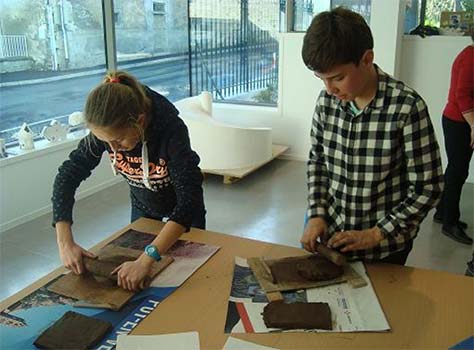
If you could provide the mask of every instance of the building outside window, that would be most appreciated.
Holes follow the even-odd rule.
[[[190,49],[191,71],[191,95],[196,95],[203,91],[211,91],[215,100],[223,102],[276,105],[278,93],[278,44],[277,37],[280,26],[280,0],[190,0]]]
[[[336,8],[341,6],[349,9],[362,15],[366,21],[366,22],[370,24],[371,0],[293,0],[293,30],[295,31],[304,32],[309,26],[313,17],[321,12]]]
[[[55,119],[66,125],[71,112],[82,111],[87,94],[105,72],[105,57],[103,33],[102,8],[100,1],[86,0],[67,1],[63,0],[9,0],[0,2],[0,138],[4,138],[7,142],[13,141],[12,137],[24,121],[28,124],[35,135],[39,135],[43,127]]]
[[[163,95],[172,101],[178,100],[190,96],[188,40],[188,7],[187,0],[168,0],[164,1],[140,0],[114,0],[114,7],[120,6],[123,20],[120,26],[115,25],[117,64],[118,69],[127,71],[137,77],[140,81]]]
[[[445,11],[474,11],[474,0],[422,0],[425,2],[426,10],[424,14],[424,25],[439,27],[440,25],[441,13]]]
[[[439,27],[443,25],[440,22],[442,12],[450,11],[461,12],[465,11],[474,12],[474,0],[406,0],[405,27],[405,33],[407,34],[422,22],[426,26]]]

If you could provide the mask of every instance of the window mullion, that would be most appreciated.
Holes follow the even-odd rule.
[[[105,52],[106,64],[107,70],[116,70],[117,68],[116,42],[114,15],[113,0],[102,0],[103,13],[104,33]]]

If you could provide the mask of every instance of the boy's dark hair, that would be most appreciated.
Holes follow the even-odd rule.
[[[366,50],[373,49],[373,39],[371,31],[369,27],[362,16],[345,8],[339,7],[330,11],[326,11],[315,16],[305,34],[302,51],[302,57],[305,64],[310,70],[323,73],[328,71],[336,65],[352,63],[358,65]]]

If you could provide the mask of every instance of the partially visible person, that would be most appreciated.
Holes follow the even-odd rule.
[[[426,104],[417,93],[402,82],[390,76],[374,63],[373,38],[369,27],[360,15],[344,8],[339,8],[321,13],[314,18],[304,37],[302,53],[304,63],[326,86],[317,99],[311,130],[311,147],[308,164],[308,221],[301,239],[304,249],[315,252],[315,244],[319,240],[340,251],[350,258],[404,265],[411,250],[421,222],[436,205],[442,192],[443,175],[439,148]]]
[[[474,34],[471,38],[473,43],[462,50],[455,59],[451,71],[451,79],[447,103],[443,112],[442,123],[448,163],[444,175],[445,186],[441,200],[434,215],[434,221],[442,224],[442,233],[452,239],[462,244],[471,245],[474,241],[466,234],[467,224],[460,220],[460,200],[463,186],[469,174],[469,166],[474,147]]]
[[[473,249],[471,260],[467,262],[467,268],[465,272],[465,275],[470,277],[474,277],[474,251]]]
[[[74,195],[81,182],[89,177],[101,160],[102,153],[106,152],[110,158],[113,172],[125,178],[130,188],[131,212],[131,221],[144,217],[167,222],[141,256],[134,261],[125,262],[116,269],[118,285],[127,290],[136,290],[143,288],[153,262],[159,260],[183,233],[194,227],[205,229],[205,210],[202,185],[202,176],[199,166],[199,157],[191,148],[187,127],[178,115],[178,110],[164,97],[141,83],[134,76],[122,71],[112,71],[107,74],[102,82],[89,93],[84,110],[86,124],[91,131],[89,135],[82,139],[59,169],[55,179],[52,199],[53,207],[53,223],[56,229],[58,246],[61,260],[65,267],[77,274],[84,273],[83,256],[96,257],[93,253],[86,250],[76,243],[72,233]]]

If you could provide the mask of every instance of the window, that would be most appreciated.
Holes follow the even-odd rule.
[[[0,3],[0,138],[4,138],[8,144],[15,140],[13,136],[25,121],[37,137],[43,128],[55,119],[67,125],[69,115],[76,111],[82,111],[85,99],[91,87],[99,81],[105,70],[105,60],[101,2],[81,0],[75,1],[55,1],[47,0],[35,2],[35,12],[31,11],[31,0],[5,0]]]
[[[202,91],[210,91],[216,101],[271,105],[277,104],[278,78],[278,46],[277,37],[281,24],[281,0],[145,0],[105,0],[101,1],[81,0],[68,1],[56,0],[36,0],[35,5],[37,10],[32,13],[30,0],[5,0],[0,3],[0,137],[11,143],[15,141],[14,135],[25,122],[38,138],[43,128],[55,120],[67,125],[69,115],[83,109],[86,98],[91,89],[101,82],[106,70],[106,48],[103,34],[115,35],[115,42],[108,42],[107,50],[117,50],[107,58],[109,68],[116,68],[128,71],[144,83],[173,101],[198,94]],[[104,31],[104,18],[115,23],[115,31]]]
[[[153,14],[158,15],[164,15],[165,13],[165,3],[156,1],[154,1],[153,4]]]
[[[418,0],[407,0],[405,4],[405,14],[404,31],[405,33],[409,33],[412,29],[416,28],[419,23],[419,21],[421,10],[421,2]]]
[[[452,17],[452,21],[454,21],[459,17],[464,17],[459,14],[454,14],[451,16],[444,15],[444,23],[441,22],[443,12],[468,12],[467,16],[473,17],[474,9],[474,0],[408,0],[406,5],[405,28],[405,33],[408,33],[420,23],[426,26],[443,27],[447,27],[452,26],[450,17]],[[469,24],[461,23],[462,30],[469,31]],[[471,19],[471,26],[473,26]]]
[[[114,4],[120,4],[123,16],[121,26],[115,26],[118,68],[131,73],[142,82],[172,101],[176,101],[190,96],[188,40],[188,29],[187,0],[171,1],[166,4],[169,16],[156,16],[157,12],[164,13],[165,3],[154,1],[153,8],[146,6],[147,2],[140,0],[115,0]]]
[[[345,7],[351,10],[360,14],[366,21],[366,22],[370,24],[371,4],[371,0],[332,0],[331,3],[331,8],[335,8],[341,6]]]
[[[191,70],[191,95],[196,95],[203,91],[208,91],[213,94],[214,100],[225,102],[273,105],[277,105],[278,77],[278,45],[277,36],[280,26],[280,0],[190,0],[190,48]]]
[[[360,14],[366,21],[366,22],[370,24],[371,0],[293,0],[293,30],[303,32],[307,30],[314,16],[321,12],[336,8],[342,6]]]
[[[474,4],[472,0],[423,0],[426,4],[426,10],[424,14],[424,25],[434,26],[439,27],[440,25],[441,13],[445,11],[474,11]]]

